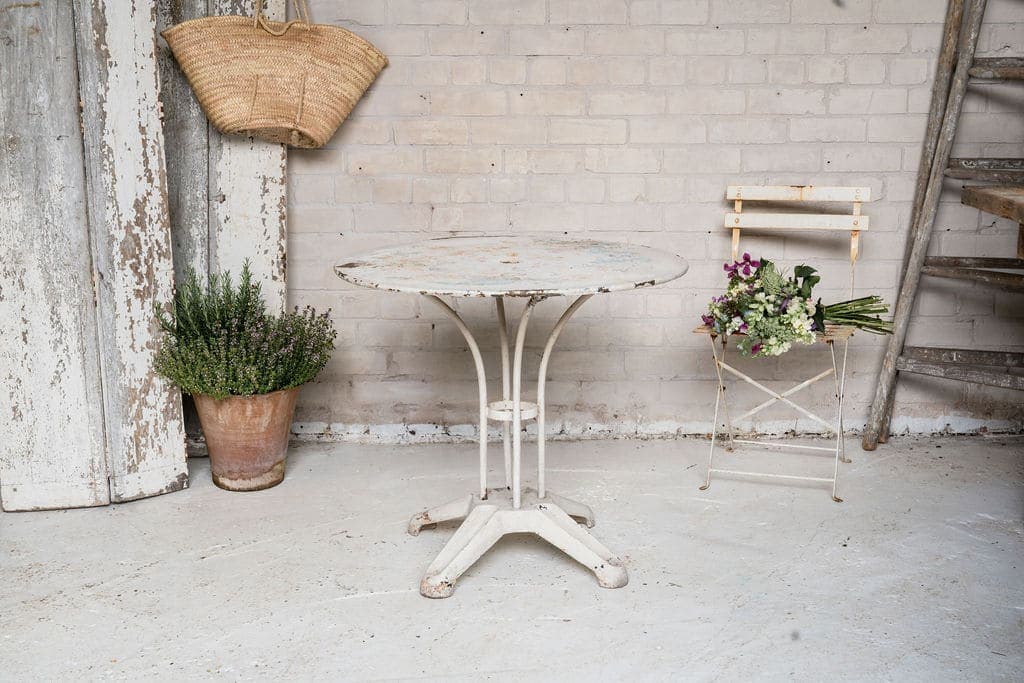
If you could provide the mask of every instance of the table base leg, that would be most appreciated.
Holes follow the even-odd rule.
[[[475,496],[460,499],[415,516],[409,523],[410,533],[417,534],[422,526],[435,523],[465,516],[465,520],[427,570],[420,587],[421,594],[435,599],[452,596],[457,579],[503,536],[515,533],[534,533],[593,571],[600,587],[617,588],[627,585],[629,575],[617,557],[576,522],[575,516],[592,527],[593,515],[588,506],[549,493],[544,499],[538,499],[534,491],[527,489],[524,493],[522,507],[516,510],[497,490],[484,501]]]
[[[408,533],[413,536],[418,535],[422,527],[453,520],[460,520],[466,518],[477,504],[482,500],[478,496],[470,494],[424,511],[412,517],[408,524]]]

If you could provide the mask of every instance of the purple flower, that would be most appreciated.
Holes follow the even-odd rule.
[[[707,315],[701,315],[701,317],[702,321],[705,325],[710,326],[713,324],[714,320],[713,316]]]
[[[762,347],[762,344],[758,342],[759,343],[754,343],[751,347],[751,355],[757,355],[760,351]]]
[[[742,333],[746,333],[748,326],[746,322],[742,323],[738,329],[738,331]]]

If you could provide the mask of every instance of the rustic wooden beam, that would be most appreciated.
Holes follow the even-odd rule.
[[[208,0],[156,0],[158,63],[168,185],[168,203],[175,281],[180,284],[193,269],[201,279],[210,273],[209,162],[209,130],[206,117],[192,89],[165,41],[159,33],[184,21],[209,15]],[[190,449],[198,454],[204,452],[201,427],[191,396],[183,395],[183,413]]]
[[[182,282],[192,268],[203,278],[209,271],[209,145],[207,119],[192,90],[163,38],[158,36],[158,62],[168,187],[168,206],[176,281]],[[208,0],[156,0],[158,33],[179,23],[208,15]]]
[[[211,129],[209,167],[210,267],[212,271],[229,271],[239,273],[245,260],[249,259],[256,281],[261,283],[265,297],[272,308],[283,309],[286,305],[287,182],[286,177],[287,155],[285,146],[249,138],[225,136]],[[253,9],[252,0],[211,0],[211,14],[240,14],[251,16]],[[265,12],[270,19],[285,19],[285,0],[266,0]]]
[[[971,268],[959,268],[944,266],[926,266],[922,267],[922,274],[937,277],[970,281],[995,287],[1008,291],[1024,291],[1024,275],[997,271]]]
[[[1024,222],[1024,186],[1016,186],[1001,185],[997,186],[964,186],[961,195],[962,204],[977,208],[982,211],[1020,222]]]
[[[169,301],[174,291],[163,138],[159,115],[154,10],[145,3],[74,0],[75,13],[89,220],[98,298],[106,435],[112,501],[123,501],[181,489],[188,484],[180,392],[156,374],[152,365],[160,337],[154,306]]]
[[[926,259],[925,266],[937,266],[971,268],[1016,269],[1024,269],[1024,259],[1020,258],[976,257],[932,256]]]
[[[982,181],[1005,184],[1024,183],[1024,159],[1014,158],[954,158],[949,161],[949,166],[945,172],[946,177],[957,179]]]
[[[1024,171],[1024,158],[1001,157],[975,158],[959,157],[949,159],[949,169],[983,169],[1020,170]]]
[[[905,358],[900,358],[897,363],[900,371],[948,379],[1009,389],[1024,390],[1024,374],[1014,374],[1013,369],[1007,368],[1000,369],[989,366],[974,366],[955,363],[944,363],[928,362]]]
[[[972,78],[987,79],[1024,79],[1024,57],[998,57],[996,58],[976,58],[968,73]]]
[[[109,502],[96,317],[86,213],[84,166],[79,115],[72,6],[64,1],[13,4],[0,10],[0,131],[0,283],[0,412],[0,506],[7,511],[104,505]]]
[[[983,365],[1005,367],[1024,367],[1024,353],[1016,352],[968,349],[906,346],[902,358],[926,362],[939,363],[956,363],[974,365]]]
[[[923,174],[927,179],[919,209],[914,209],[915,218],[909,232],[909,251],[906,258],[901,286],[894,310],[894,332],[889,336],[885,355],[880,370],[871,412],[863,433],[862,448],[874,451],[891,415],[898,360],[906,339],[909,323],[942,189],[943,175],[948,163],[966,90],[968,71],[976,48],[987,0],[970,0],[963,13],[964,19],[962,29],[959,21],[953,22],[947,20],[956,13],[952,6],[947,16],[946,35],[954,28],[959,29],[959,40],[952,80],[948,89],[948,100],[941,118],[942,122],[935,136],[934,154],[929,170],[924,174],[919,173],[919,184]],[[933,101],[945,92],[945,88],[937,81],[933,94]],[[924,157],[928,156],[932,139],[926,134]],[[946,57],[946,43],[944,39],[942,59]],[[928,131],[933,132],[935,127],[929,120]],[[932,115],[943,107],[932,106]]]

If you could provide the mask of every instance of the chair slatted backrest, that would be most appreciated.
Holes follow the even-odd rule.
[[[761,231],[785,230],[848,231],[850,238],[850,289],[852,294],[854,283],[854,269],[859,256],[860,232],[869,228],[869,217],[862,215],[862,203],[871,200],[870,187],[834,187],[810,186],[727,186],[727,198],[734,203],[734,210],[725,215],[725,227],[732,230],[732,256],[734,261],[738,259],[740,234],[743,228]],[[743,211],[745,202],[805,203],[851,203],[851,213],[784,213]]]

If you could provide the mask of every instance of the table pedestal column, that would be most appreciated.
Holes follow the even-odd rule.
[[[480,479],[479,492],[422,512],[410,520],[408,531],[415,537],[423,526],[459,519],[465,520],[428,569],[419,589],[424,596],[437,598],[450,596],[459,577],[505,534],[533,532],[593,571],[601,587],[614,588],[625,586],[629,577],[618,559],[604,546],[579,525],[578,519],[591,528],[595,524],[593,514],[588,506],[545,491],[544,392],[548,362],[556,340],[570,317],[591,295],[581,296],[570,305],[557,322],[547,340],[539,369],[537,403],[524,402],[521,398],[522,357],[528,322],[534,308],[544,297],[530,297],[518,326],[509,377],[509,348],[504,302],[500,296],[496,300],[502,358],[503,400],[488,404],[485,371],[478,345],[464,321],[448,304],[436,296],[428,295],[455,323],[467,341],[477,369],[480,406],[479,423],[479,451]],[[536,418],[538,426],[538,489],[523,489],[521,483],[522,420]],[[506,489],[487,488],[487,436],[489,419],[502,422]]]

